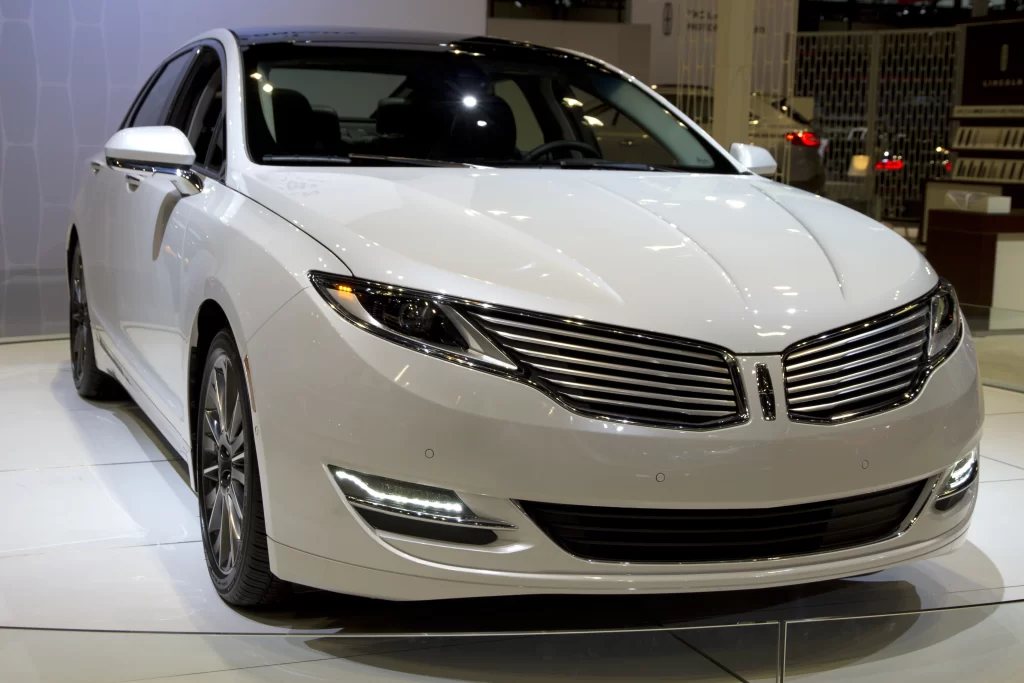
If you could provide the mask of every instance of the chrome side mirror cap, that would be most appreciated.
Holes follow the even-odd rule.
[[[123,129],[114,134],[105,145],[105,156],[109,167],[172,175],[171,181],[181,194],[187,196],[199,193],[203,188],[202,177],[191,168],[195,160],[195,153],[187,137],[174,126],[145,126]]]
[[[742,165],[753,173],[763,176],[771,176],[777,171],[777,162],[769,151],[760,146],[738,143],[733,143],[730,148],[730,154]]]

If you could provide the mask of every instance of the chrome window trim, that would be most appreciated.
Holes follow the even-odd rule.
[[[560,406],[574,414],[591,419],[650,428],[692,432],[716,430],[749,422],[750,416],[743,387],[738,360],[730,351],[715,345],[672,336],[620,327],[590,321],[572,320],[573,323],[586,322],[588,327],[619,335],[628,335],[632,340],[640,342],[647,340],[686,344],[697,350],[705,350],[710,353],[719,354],[729,369],[728,377],[734,390],[736,406],[734,415],[701,425],[679,425],[651,423],[580,410],[566,402],[546,387],[530,378],[529,369],[520,367],[516,370],[507,370],[482,362],[474,362],[447,352],[440,347],[383,334],[376,327],[354,317],[338,305],[321,296],[322,300],[346,320],[367,332],[387,341],[407,347],[430,356],[523,383],[539,391]],[[392,288],[414,296],[432,300],[443,306],[472,308],[482,312],[490,310],[542,321],[565,322],[565,317],[540,313],[452,296],[439,294],[319,271],[309,271],[308,276],[318,290],[318,283],[345,281],[377,288]]]

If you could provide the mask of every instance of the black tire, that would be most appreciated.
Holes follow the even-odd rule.
[[[70,347],[73,379],[78,393],[84,398],[97,399],[123,398],[123,391],[117,381],[97,368],[95,359],[94,340],[91,324],[85,283],[83,262],[80,246],[76,244],[72,256],[69,278],[69,319]]]
[[[230,331],[224,329],[214,337],[208,351],[197,405],[195,442],[197,469],[197,489],[204,550],[210,577],[219,595],[230,604],[238,606],[265,606],[281,602],[289,592],[290,585],[275,576],[270,570],[264,512],[252,427],[250,401],[242,362]]]

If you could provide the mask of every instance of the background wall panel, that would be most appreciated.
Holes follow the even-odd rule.
[[[67,297],[64,270],[64,241],[78,178],[87,158],[101,149],[117,126],[142,83],[169,52],[198,33],[214,27],[313,26],[383,27],[474,34],[485,33],[487,0],[173,0],[0,0],[0,338],[65,333],[67,325]]]

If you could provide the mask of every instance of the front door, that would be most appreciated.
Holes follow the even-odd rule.
[[[161,413],[187,437],[187,367],[190,321],[183,321],[183,250],[191,216],[205,195],[182,197],[167,174],[120,170],[124,194],[119,203],[121,234],[114,261],[120,334],[125,354],[143,390]],[[191,50],[189,54],[194,56],[175,89],[168,96],[162,119],[154,123],[142,124],[136,119],[135,125],[171,125],[180,129],[189,139],[196,153],[195,171],[208,178],[216,174],[206,166],[213,143],[222,125],[222,72],[219,55],[212,47],[202,46]]]

